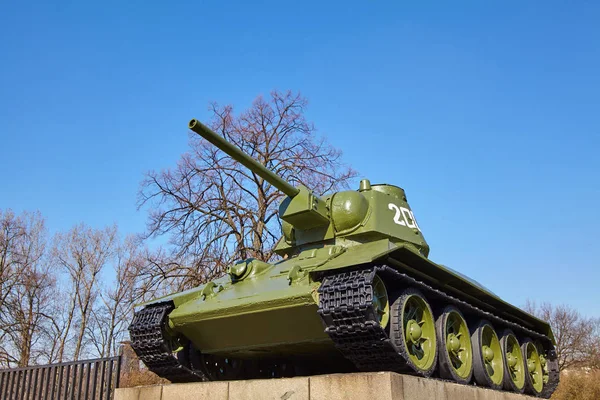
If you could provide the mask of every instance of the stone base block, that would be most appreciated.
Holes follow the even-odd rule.
[[[463,385],[432,379],[427,379],[387,372],[367,373],[337,374],[306,377],[220,382],[173,384],[117,389],[114,400],[286,400],[520,400],[535,399],[533,397]]]

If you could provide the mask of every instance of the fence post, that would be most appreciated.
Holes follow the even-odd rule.
[[[123,347],[125,347],[121,344],[119,348],[119,352],[117,360],[116,374],[115,389],[115,390],[119,387],[121,370],[121,366],[123,359]]]

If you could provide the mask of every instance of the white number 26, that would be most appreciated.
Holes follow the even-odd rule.
[[[410,228],[415,228],[420,231],[419,227],[412,211],[404,207],[399,207],[393,203],[389,203],[388,208],[393,211],[395,211],[395,214],[393,220],[396,224]]]

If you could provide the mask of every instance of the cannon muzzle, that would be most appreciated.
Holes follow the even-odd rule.
[[[267,181],[285,194],[291,198],[295,197],[299,192],[299,190],[277,175],[260,163],[242,151],[234,145],[225,140],[222,136],[216,133],[196,119],[192,119],[188,125],[189,129],[195,132],[256,174]]]

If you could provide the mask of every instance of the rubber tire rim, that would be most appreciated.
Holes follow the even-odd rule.
[[[504,389],[513,391],[519,393],[523,393],[525,384],[525,366],[520,345],[517,338],[511,330],[507,329],[503,333],[502,337],[500,341],[502,351],[504,366]],[[508,362],[508,352],[517,359],[515,367],[511,369]],[[512,371],[516,372],[514,377]]]
[[[421,292],[413,288],[408,288],[402,292],[400,296],[393,302],[391,315],[392,319],[391,333],[392,343],[411,368],[416,372],[423,376],[427,377],[431,375],[435,369],[437,362],[437,344],[435,330],[435,323],[430,306]],[[407,326],[411,319],[420,324],[422,335],[418,342],[419,346],[407,345]],[[416,313],[413,318],[407,320],[405,317],[410,316],[406,312],[414,313],[413,309],[416,309]],[[407,306],[411,308],[407,310]]]
[[[543,372],[539,357],[539,354],[537,348],[531,339],[526,339],[521,346],[523,358],[524,358],[526,368],[525,381],[525,392],[535,395],[540,394],[543,390],[544,385],[543,378]],[[534,371],[530,373],[528,365],[531,361],[534,363],[535,367]]]
[[[497,335],[492,325],[487,320],[482,320],[472,334],[474,375],[476,381],[479,385],[486,386],[495,389],[501,389],[503,384],[504,368],[503,358],[501,354],[500,343]],[[485,362],[482,346],[487,345],[493,352],[493,360]]]
[[[450,379],[462,384],[468,384],[472,378],[473,370],[472,344],[468,326],[461,312],[455,306],[447,306],[439,316],[436,322],[436,332],[438,340],[438,361],[441,378]],[[460,346],[459,357],[451,355],[447,347],[447,341],[450,332],[458,338]],[[462,365],[458,369],[456,366],[456,361],[460,361]]]

